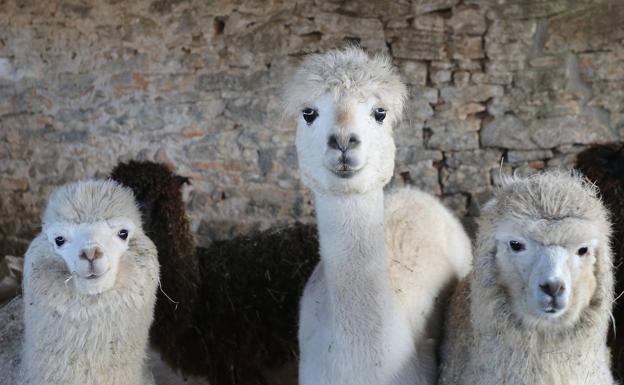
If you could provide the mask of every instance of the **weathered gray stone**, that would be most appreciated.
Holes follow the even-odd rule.
[[[451,57],[454,59],[466,61],[484,58],[483,43],[481,36],[454,36],[451,41]]]
[[[478,149],[480,150],[468,151],[458,151],[449,153],[445,159],[445,162],[448,167],[455,168],[465,165],[486,168],[499,167],[503,155],[502,151],[493,149]]]
[[[504,95],[502,87],[494,85],[475,85],[462,88],[452,87],[441,87],[440,94],[441,99],[447,102],[455,104],[464,104],[472,102],[483,102],[491,98]]]
[[[530,161],[537,160],[543,160],[548,159],[553,157],[553,152],[550,150],[527,150],[529,151],[521,150],[510,150],[507,154],[506,161],[510,163],[517,163]]]
[[[448,58],[449,52],[447,38],[447,30],[444,17],[439,16],[428,15],[417,17],[413,21],[413,30],[407,35],[400,40],[393,42],[392,47],[392,52],[395,57],[406,59],[425,60],[443,60]]]
[[[495,119],[484,127],[481,133],[481,142],[484,147],[499,147],[524,150],[529,150],[542,148],[549,149],[565,144],[577,144],[604,143],[617,140],[618,136],[615,132],[601,122],[597,117],[584,115],[559,117],[534,120],[527,124],[512,115],[506,115]]]
[[[413,61],[407,61],[403,60],[399,62],[399,67],[404,78],[407,83],[419,86],[426,86],[427,80],[427,74],[428,72],[426,63],[419,62]]]
[[[496,147],[518,149],[533,149],[537,147],[533,142],[527,129],[527,125],[518,118],[513,115],[506,115],[496,118],[484,126],[481,132],[481,144],[486,147]]]
[[[467,71],[456,71],[453,75],[453,82],[455,87],[466,87],[469,83],[471,74]]]
[[[395,162],[398,167],[402,165],[411,165],[419,163],[423,161],[439,161],[443,159],[443,155],[441,151],[427,149],[421,146],[398,146],[396,151]]]
[[[459,0],[415,0],[413,3],[413,12],[418,15],[419,14],[431,13],[431,12],[449,9],[459,3]]]
[[[439,173],[437,168],[433,164],[431,160],[426,160],[414,164],[410,164],[405,166],[397,167],[397,174],[400,175],[407,185],[413,185],[424,191],[434,194],[439,195],[441,192],[439,181]]]
[[[480,9],[476,7],[459,6],[453,8],[452,17],[449,19],[448,24],[451,30],[455,34],[482,35],[487,31],[487,24],[484,16]]]
[[[466,120],[459,120],[439,121],[435,120],[428,123],[428,127],[431,131],[431,135],[427,142],[427,147],[434,149],[446,151],[453,150],[462,150],[475,149],[479,147],[479,137],[478,132],[481,123],[479,119],[474,118]]]
[[[443,70],[439,69],[432,71],[432,72],[430,77],[432,82],[436,85],[439,85],[450,82],[452,76],[452,72],[448,70]]]
[[[538,144],[543,148],[550,148],[565,144],[580,144],[603,143],[609,142],[617,140],[617,136],[610,128],[606,126],[595,117],[591,116],[568,116],[564,117],[554,118],[533,121],[529,128],[533,142]]]
[[[499,175],[501,156],[506,155],[503,172],[528,172],[572,165],[578,152],[594,142],[621,141],[624,137],[624,47],[624,7],[613,1],[471,0],[344,0],[305,2],[247,0],[227,1],[165,0],[53,2],[0,1],[0,246],[0,253],[22,254],[38,228],[45,198],[54,186],[71,180],[105,176],[117,162],[135,159],[163,161],[178,173],[193,177],[193,185],[185,189],[192,226],[201,244],[276,224],[313,220],[312,195],[299,180],[292,119],[281,116],[280,93],[281,85],[306,54],[357,43],[373,52],[390,54],[410,89],[403,120],[394,133],[397,147],[394,185],[416,185],[434,193],[448,194],[444,201],[471,223],[481,201],[488,197]]]
[[[462,165],[455,169],[442,169],[442,178],[443,192],[446,194],[451,194],[461,192],[467,192],[483,190],[484,189],[491,185],[490,180],[489,170],[485,170],[480,167]]]

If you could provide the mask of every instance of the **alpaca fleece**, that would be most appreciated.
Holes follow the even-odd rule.
[[[152,320],[159,269],[155,246],[142,232],[139,212],[130,191],[113,182],[89,181],[64,186],[53,193],[44,215],[45,222],[65,221],[74,223],[105,220],[122,215],[135,221],[136,227],[127,250],[121,257],[114,287],[97,295],[88,295],[78,292],[69,280],[70,274],[63,259],[56,254],[45,234],[39,234],[32,242],[25,255],[24,283],[23,296],[17,298],[2,308],[2,331],[3,351],[0,355],[0,367],[3,373],[0,383],[9,385],[61,385],[115,385],[124,384],[153,385],[152,376],[146,364],[148,332]],[[21,356],[15,353],[21,350]]]
[[[0,363],[0,385],[15,385],[18,381],[18,377],[21,361],[21,355],[24,331],[24,323],[23,316],[24,310],[23,305],[24,305],[22,296],[18,296],[0,308]]]
[[[616,298],[624,292],[624,270],[621,265],[624,261],[624,146],[612,144],[613,145],[601,145],[592,147],[582,152],[578,156],[576,166],[591,181],[597,186],[605,204],[610,211],[613,224],[613,235],[612,239],[614,254],[614,262],[616,279],[615,290]],[[624,378],[624,301],[621,297],[614,303],[613,314],[614,325],[609,329],[609,343],[612,353],[614,375],[622,382]]]
[[[441,353],[442,361],[440,385],[468,384],[491,385],[606,385],[614,383],[609,368],[609,351],[606,345],[606,338],[613,293],[612,263],[609,244],[610,226],[606,212],[593,186],[576,176],[560,173],[549,173],[522,179],[510,179],[484,209],[479,224],[479,231],[473,272],[460,284],[453,297],[447,320],[445,338]],[[496,251],[495,234],[503,219],[512,217],[527,224],[537,221],[559,221],[572,218],[590,221],[600,231],[599,247],[594,269],[597,285],[587,305],[572,324],[559,324],[546,329],[527,324],[512,310],[510,294],[500,282],[495,259]],[[557,244],[559,234],[541,234],[544,244]]]
[[[145,219],[145,229],[156,245],[162,267],[161,287],[177,304],[162,296],[157,300],[155,321],[151,332],[152,344],[170,366],[186,375],[198,375],[209,380],[211,385],[234,384],[296,384],[297,336],[298,302],[305,282],[318,260],[318,241],[315,226],[298,224],[215,242],[207,248],[197,248],[191,232],[180,189],[188,179],[177,176],[161,164],[134,161],[120,164],[112,171],[112,178],[132,188],[138,200]]]
[[[383,188],[393,176],[395,149],[392,130],[401,117],[406,88],[387,57],[370,56],[360,49],[346,48],[308,56],[286,86],[284,98],[286,113],[297,120],[296,146],[302,182],[313,191],[319,232],[321,260],[307,283],[301,302],[299,340],[301,353],[299,379],[301,385],[422,385],[435,383],[437,375],[435,348],[441,325],[440,318],[448,289],[468,272],[471,259],[470,242],[458,221],[435,198],[417,190],[405,189],[385,195]]]

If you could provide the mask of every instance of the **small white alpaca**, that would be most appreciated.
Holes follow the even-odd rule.
[[[152,320],[159,270],[155,246],[142,231],[141,218],[131,191],[112,181],[88,181],[69,184],[58,188],[51,196],[43,217],[43,231],[32,242],[25,256],[23,307],[25,323],[20,372],[5,373],[10,377],[18,373],[18,378],[1,383],[32,385],[118,385],[122,384],[137,385],[153,384],[152,376],[146,365],[148,332]]]
[[[484,385],[608,385],[615,384],[610,371],[610,359],[606,341],[610,312],[613,300],[613,278],[608,215],[599,198],[595,187],[578,176],[556,172],[525,178],[512,178],[496,193],[495,198],[484,207],[481,218],[473,273],[460,284],[450,307],[442,353],[441,385],[475,384]]]
[[[288,113],[298,118],[296,143],[302,180],[314,193],[320,241],[321,261],[308,281],[301,303],[299,340],[300,346],[300,385],[435,384],[437,376],[435,354],[445,296],[470,269],[471,257],[470,242],[459,222],[433,196],[414,190],[403,190],[384,198],[383,188],[393,175],[395,149],[391,127],[400,120],[406,89],[386,57],[370,57],[360,49],[348,48],[308,57],[285,89],[285,106]]]

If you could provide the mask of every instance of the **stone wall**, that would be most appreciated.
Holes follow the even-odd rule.
[[[110,0],[66,1],[0,0],[0,254],[20,254],[38,228],[41,209],[52,186],[83,178],[105,176],[118,161],[135,158],[165,161],[181,174],[193,177],[193,185],[187,190],[188,208],[198,240],[203,243],[268,226],[313,218],[311,199],[298,178],[292,124],[280,118],[279,89],[284,78],[304,55],[355,42],[372,51],[383,51],[391,54],[412,89],[405,120],[396,131],[398,150],[394,185],[413,184],[438,195],[469,223],[479,204],[493,188],[501,172],[527,172],[572,164],[576,153],[592,142],[620,141],[624,133],[624,4],[619,0],[424,0],[258,1]]]

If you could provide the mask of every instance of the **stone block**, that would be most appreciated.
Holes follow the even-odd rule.
[[[472,118],[465,120],[432,121],[428,123],[428,127],[431,131],[431,135],[426,143],[428,148],[445,151],[454,150],[460,150],[475,149],[479,147],[479,137],[478,132],[481,123],[480,119]]]
[[[470,192],[482,190],[491,185],[490,180],[489,170],[476,166],[461,165],[455,169],[443,169],[441,175],[442,179],[443,191],[446,194],[452,194],[462,192]]]

